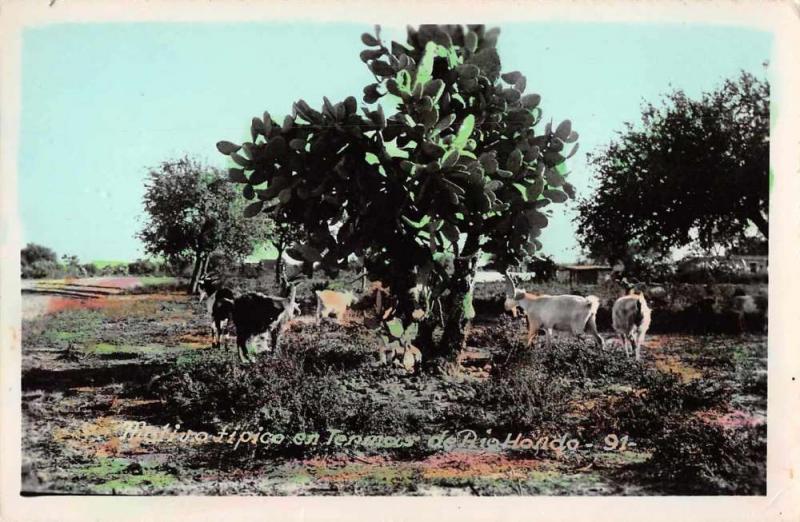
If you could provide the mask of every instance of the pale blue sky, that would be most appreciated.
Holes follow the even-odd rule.
[[[336,102],[351,94],[360,100],[362,88],[373,78],[358,57],[361,33],[372,26],[300,23],[288,24],[87,24],[56,25],[26,30],[23,35],[21,146],[19,158],[19,186],[23,240],[46,244],[60,254],[76,254],[84,261],[99,259],[132,260],[144,252],[134,236],[141,224],[143,182],[148,166],[186,154],[224,168],[228,160],[216,152],[215,143],[220,139],[242,140],[248,137],[250,119],[268,109],[273,115],[285,114],[299,97],[319,106],[324,95]],[[582,195],[589,193],[586,153],[608,142],[625,121],[637,120],[642,100],[654,100],[673,86],[683,88],[691,97],[716,87],[724,78],[736,76],[741,68],[766,78],[763,62],[770,59],[772,35],[747,29],[692,25],[528,24],[503,25],[499,45],[504,71],[519,70],[528,78],[528,91],[541,94],[545,119],[571,119],[580,136],[580,151],[569,164],[570,179]],[[579,257],[569,210],[563,204],[542,237],[546,252],[565,262]],[[386,37],[402,34],[388,30]]]

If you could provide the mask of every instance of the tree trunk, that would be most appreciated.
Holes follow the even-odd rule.
[[[286,277],[286,266],[282,256],[284,249],[283,244],[279,245],[276,245],[278,256],[276,260],[275,271],[275,282],[279,289],[280,289],[281,295],[284,295],[288,289],[288,285]]]
[[[199,279],[200,275],[201,266],[203,262],[203,257],[202,252],[196,252],[195,257],[194,266],[188,290],[188,293],[191,295],[196,293]]]
[[[206,253],[203,259],[201,266],[200,272],[198,276],[198,282],[206,276],[208,272],[208,266],[210,262],[210,253]]]
[[[440,341],[434,350],[434,356],[451,363],[455,361],[460,351],[464,348],[469,320],[466,314],[464,303],[467,296],[472,290],[472,283],[475,273],[475,259],[471,257],[454,259],[454,269],[448,294],[442,298],[445,317],[444,330]]]
[[[767,220],[764,216],[760,210],[757,209],[750,213],[750,219],[756,226],[765,239],[768,239],[769,233],[769,225]]]

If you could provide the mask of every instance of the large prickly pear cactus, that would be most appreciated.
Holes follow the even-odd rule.
[[[463,325],[471,308],[471,288],[464,280],[474,275],[476,257],[486,252],[499,269],[520,262],[527,254],[542,248],[537,236],[548,223],[548,205],[574,197],[574,188],[566,181],[565,160],[576,152],[578,135],[568,120],[556,125],[542,124],[539,94],[526,93],[526,77],[517,71],[502,74],[496,46],[499,30],[475,26],[426,26],[409,29],[406,43],[382,41],[379,26],[374,33],[361,35],[366,48],[360,56],[376,79],[363,89],[364,108],[352,96],[336,104],[325,98],[319,111],[300,99],[280,124],[267,113],[251,122],[252,141],[238,145],[223,140],[216,146],[237,165],[230,169],[230,180],[243,185],[244,196],[252,201],[244,214],[277,213],[305,227],[307,242],[295,246],[293,253],[333,273],[345,265],[350,255],[361,257],[372,278],[387,282],[399,299],[398,315],[406,321],[413,308],[405,296],[417,282],[430,286],[433,300],[444,297],[448,325]],[[396,108],[391,115],[386,115],[380,101],[390,101]],[[459,335],[443,335],[450,345]]]

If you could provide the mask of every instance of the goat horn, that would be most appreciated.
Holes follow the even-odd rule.
[[[507,269],[504,272],[504,277],[506,281],[507,291],[508,295],[513,297],[513,295],[516,289],[516,285],[513,279],[509,273]]]

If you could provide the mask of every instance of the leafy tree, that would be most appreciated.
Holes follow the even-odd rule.
[[[286,265],[282,255],[294,244],[304,239],[303,228],[299,225],[282,216],[276,216],[270,219],[268,236],[270,241],[277,250],[277,256],[275,268],[275,281],[284,293],[287,289],[287,282]]]
[[[210,254],[216,251],[235,259],[241,259],[250,254],[255,244],[263,239],[267,227],[263,218],[255,222],[246,223],[239,219],[244,209],[244,201],[218,170],[201,164],[194,160],[185,157],[174,161],[167,161],[149,171],[144,197],[144,207],[149,219],[136,237],[142,240],[148,253],[163,256],[171,263],[176,264],[188,258],[193,260],[194,266],[189,292],[194,293],[198,281],[207,268]]]
[[[240,145],[221,140],[216,147],[239,165],[228,172],[232,181],[244,184],[244,196],[252,201],[245,214],[277,213],[306,229],[307,241],[294,248],[307,262],[318,262],[331,274],[344,267],[350,254],[360,258],[371,277],[387,283],[398,300],[397,314],[405,324],[410,323],[414,305],[408,291],[418,282],[431,287],[430,302],[440,302],[445,318],[440,342],[433,343],[434,314],[422,322],[416,344],[430,354],[451,360],[464,343],[466,324],[472,314],[471,283],[480,253],[490,254],[497,268],[519,263],[526,253],[542,248],[537,236],[548,223],[547,205],[574,197],[574,188],[565,180],[564,161],[576,151],[578,135],[568,121],[534,131],[543,118],[538,94],[525,94],[526,78],[519,72],[502,73],[496,45],[500,29],[487,30],[482,26],[424,26],[408,29],[406,43],[381,41],[380,28],[360,38],[367,48],[359,55],[376,79],[364,88],[362,115],[354,96],[334,104],[326,98],[320,111],[300,99],[280,125],[268,113],[251,121],[251,141]],[[382,98],[396,110],[388,116],[378,101]]]
[[[748,255],[768,255],[768,243],[767,241],[757,237],[741,237],[730,251],[731,254]]]
[[[558,266],[551,256],[547,255],[539,255],[530,257],[527,264],[527,269],[534,272],[535,274],[533,281],[537,283],[545,283],[553,280],[556,276]]]
[[[51,249],[42,245],[32,243],[28,243],[20,252],[21,263],[23,266],[32,264],[37,261],[48,261],[57,264],[58,262],[57,254]]]
[[[150,259],[139,259],[127,264],[128,272],[132,275],[152,275],[164,271],[164,267],[162,264]]]
[[[20,251],[21,277],[26,279],[31,278],[42,278],[54,275],[59,268],[57,255],[53,250],[47,247],[33,243],[29,243]]]
[[[769,86],[748,73],[743,73],[735,80],[726,80],[719,90],[704,94],[698,99],[690,99],[679,89],[666,96],[661,105],[644,104],[640,127],[627,123],[624,131],[601,152],[590,156],[597,184],[595,193],[579,202],[576,221],[580,244],[593,256],[613,262],[626,259],[632,249],[666,255],[672,248],[695,244],[704,250],[734,244],[753,224],[764,238],[768,238],[769,134]]]

